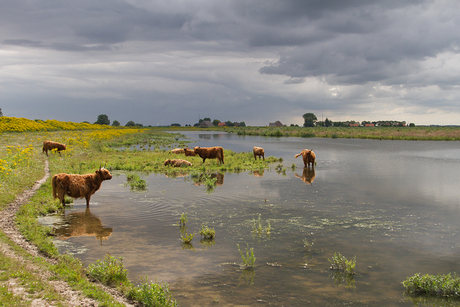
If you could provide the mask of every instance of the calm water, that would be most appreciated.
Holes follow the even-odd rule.
[[[224,173],[213,193],[206,193],[204,186],[196,185],[189,177],[169,178],[163,175],[142,175],[148,184],[148,191],[132,192],[125,184],[126,178],[123,173],[114,173],[113,180],[104,182],[101,189],[91,199],[90,210],[85,210],[85,200],[79,200],[63,214],[42,219],[43,223],[53,225],[60,236],[56,243],[61,251],[75,253],[86,265],[109,254],[122,257],[133,281],[139,281],[141,275],[169,283],[182,306],[234,306],[413,306],[412,302],[404,298],[402,281],[416,273],[442,274],[459,271],[460,245],[460,194],[458,189],[460,172],[460,142],[375,141],[371,140],[279,138],[252,137],[212,133],[186,133],[201,146],[219,146],[239,152],[252,150],[253,145],[264,147],[266,156],[283,157],[286,174],[277,173],[274,165],[262,174],[242,173]],[[182,212],[188,213],[187,232],[198,232],[202,223],[215,228],[216,240],[202,243],[198,233],[190,246],[182,245],[177,223]],[[356,257],[356,274],[353,280],[333,279],[328,260],[337,251],[349,259]],[[239,269],[241,258],[236,244],[244,249],[247,244],[255,249],[256,267],[253,272]],[[293,156],[305,148],[313,149],[318,157],[314,173],[304,172],[302,159]],[[253,232],[253,221],[260,215],[264,230],[270,224],[271,234]],[[304,246],[304,240],[315,243],[309,248]],[[293,162],[298,169],[290,169]]]

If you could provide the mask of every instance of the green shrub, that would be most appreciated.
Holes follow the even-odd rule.
[[[146,190],[147,184],[145,180],[140,178],[140,176],[136,174],[128,174],[127,177],[127,181],[131,188],[131,190]]]
[[[215,232],[214,228],[211,228],[203,224],[202,225],[201,230],[199,232],[202,237],[204,237],[204,239],[213,239],[215,236]]]

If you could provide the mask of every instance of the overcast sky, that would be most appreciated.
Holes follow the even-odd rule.
[[[303,113],[314,113],[319,120],[327,118],[333,121],[396,120],[421,124],[460,125],[460,1],[386,0],[199,0],[166,0],[162,1],[142,0],[111,1],[83,0],[74,1],[44,0],[0,0],[0,107],[6,116],[79,122],[83,121],[96,122],[98,114],[107,114],[111,121],[117,120],[123,125],[131,120],[146,125],[193,124],[205,117],[222,121],[243,121],[248,125],[266,125],[277,120],[285,124],[303,124]]]

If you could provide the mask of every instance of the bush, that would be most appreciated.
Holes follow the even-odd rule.
[[[169,289],[169,284],[165,283],[160,284],[156,282],[147,282],[147,277],[143,278],[141,277],[142,282],[140,286],[134,288],[128,293],[128,298],[136,300],[140,302],[145,306],[156,306],[160,307],[167,306],[177,306],[177,302],[173,299],[172,294]]]
[[[121,283],[125,283],[129,282],[127,275],[128,273],[124,266],[122,262],[123,258],[122,257],[116,258],[107,254],[104,260],[98,260],[93,264],[88,265],[88,275],[104,284],[111,286],[117,285]]]

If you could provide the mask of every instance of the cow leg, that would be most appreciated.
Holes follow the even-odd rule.
[[[85,197],[87,205],[88,208],[89,206],[89,204],[91,195],[86,195]]]
[[[206,159],[207,158],[203,158],[203,165],[204,163]]]

